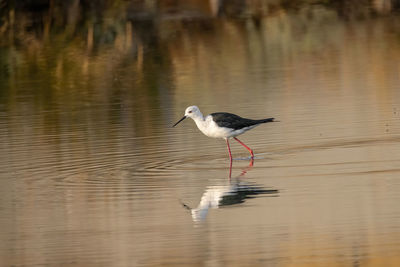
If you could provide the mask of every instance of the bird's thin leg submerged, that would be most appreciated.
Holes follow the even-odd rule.
[[[230,161],[232,162],[232,156],[230,147],[228,138],[226,138],[226,141],[229,154]]]
[[[252,157],[249,164],[244,170],[243,168],[242,172],[239,177],[244,176],[247,172],[251,170],[254,164],[254,160]]]
[[[252,160],[254,158],[254,154],[252,149],[251,149],[238,139],[235,137],[233,138],[243,146],[250,152]]]
[[[231,178],[232,168],[232,156],[231,152],[228,138],[226,138],[226,141],[229,154],[230,162],[229,178],[229,179]]]

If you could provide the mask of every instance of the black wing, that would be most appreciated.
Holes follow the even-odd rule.
[[[217,112],[219,113],[214,113],[210,114],[218,126],[223,127],[230,128],[236,130],[267,122],[271,122],[275,119],[272,118],[260,120],[255,120],[243,118],[237,115],[229,113],[221,112]]]

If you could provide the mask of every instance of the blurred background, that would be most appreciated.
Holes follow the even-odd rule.
[[[163,0],[124,0],[72,1],[40,0],[14,1],[0,0],[0,240],[0,261],[2,266],[178,266],[400,266],[400,179],[400,0],[394,0]],[[249,166],[247,150],[233,143],[233,179],[228,179],[229,165],[225,142],[204,137],[190,120],[186,120],[175,128],[171,128],[189,105],[197,105],[206,114],[223,110],[251,118],[275,117],[281,122],[258,127],[240,138],[256,152],[254,167]]]

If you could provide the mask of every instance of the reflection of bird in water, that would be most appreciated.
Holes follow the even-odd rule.
[[[200,131],[207,136],[217,138],[224,138],[226,141],[230,159],[232,163],[232,156],[228,139],[232,137],[249,151],[251,155],[251,158],[254,158],[254,154],[252,150],[242,142],[235,137],[240,135],[249,130],[263,123],[273,122],[275,118],[271,118],[256,120],[243,118],[237,115],[223,112],[213,113],[205,117],[203,115],[197,106],[191,106],[185,109],[185,115],[176,123],[172,126],[174,127],[183,120],[188,117],[192,118],[195,122]]]
[[[228,185],[213,186],[209,186],[204,192],[199,204],[196,208],[191,208],[187,205],[182,203],[182,204],[186,209],[190,210],[192,217],[193,221],[201,221],[205,219],[207,215],[210,208],[218,208],[222,206],[232,205],[237,204],[243,203],[247,198],[252,198],[257,195],[266,195],[277,196],[278,190],[272,189],[266,189],[260,186],[253,184],[241,182],[238,178],[235,182],[230,181]]]

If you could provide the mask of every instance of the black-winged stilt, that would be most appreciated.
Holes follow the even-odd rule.
[[[254,154],[252,150],[237,138],[236,136],[240,135],[249,130],[263,123],[273,122],[275,118],[271,118],[256,120],[244,118],[234,114],[223,112],[219,112],[210,114],[204,117],[200,110],[197,106],[189,106],[185,111],[185,115],[177,122],[172,126],[174,127],[186,118],[188,117],[192,118],[195,122],[200,131],[207,136],[217,138],[221,138],[225,139],[228,149],[230,160],[232,163],[232,156],[228,139],[232,137],[249,151],[253,160]]]

